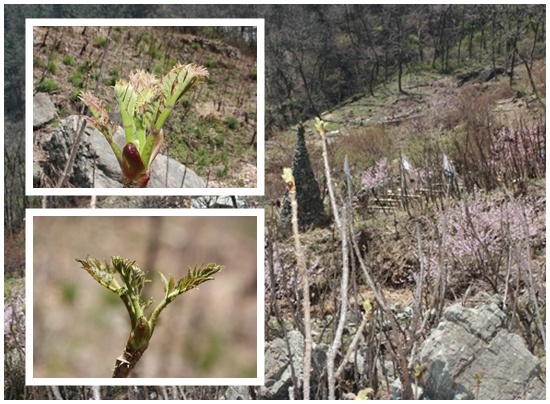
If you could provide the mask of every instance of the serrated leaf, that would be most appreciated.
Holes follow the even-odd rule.
[[[118,289],[120,289],[114,280],[113,274],[114,272],[112,268],[106,263],[101,263],[99,260],[89,257],[85,260],[75,259],[81,264],[83,269],[85,270],[99,283],[110,290],[118,293]]]
[[[169,292],[169,287],[168,282],[164,275],[163,274],[159,272],[163,286],[164,290],[164,293],[167,295]]]
[[[188,272],[186,276],[178,281],[177,289],[179,295],[199,286],[201,284],[209,280],[213,280],[212,275],[220,271],[224,267],[214,264],[209,264],[207,265],[201,265],[198,269],[196,265],[193,269],[190,267],[188,268]]]

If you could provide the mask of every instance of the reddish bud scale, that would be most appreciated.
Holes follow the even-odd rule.
[[[138,180],[139,177],[145,173],[146,169],[138,150],[133,143],[127,143],[123,150],[123,159],[122,170],[124,177],[134,181]]]

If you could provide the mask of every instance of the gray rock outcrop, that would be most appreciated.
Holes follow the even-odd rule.
[[[112,150],[102,134],[91,125],[87,125],[77,155],[70,178],[72,186],[80,188],[118,188],[122,187],[120,167]],[[153,163],[151,170],[151,178],[148,185],[149,188],[202,188],[206,186],[206,182],[190,169],[173,159],[159,154]],[[61,121],[51,137],[47,145],[49,156],[48,162],[57,173],[62,172],[69,157],[71,148],[76,137],[79,126],[79,116],[71,116]],[[115,140],[120,145],[124,145],[124,132],[120,127],[115,135]],[[57,176],[52,173],[52,177]]]
[[[292,355],[290,355],[285,340],[280,338],[266,343],[265,354],[265,384],[260,387],[260,396],[264,399],[288,399],[289,395],[289,388],[294,385],[293,380],[293,370],[297,379],[301,381],[303,364],[304,342],[304,338],[300,332],[293,330],[288,333],[288,337],[290,348]]]
[[[450,307],[444,314],[444,319],[421,346],[418,361],[427,366],[420,381],[426,395],[431,399],[478,399],[482,400],[499,399],[545,399],[545,384],[541,376],[541,362],[528,351],[521,337],[507,331],[506,316],[497,305],[497,299],[493,299],[475,309],[467,308],[459,304]]]
[[[40,127],[46,124],[51,121],[56,117],[57,113],[55,105],[47,94],[39,92],[33,96],[33,128],[35,129]]]

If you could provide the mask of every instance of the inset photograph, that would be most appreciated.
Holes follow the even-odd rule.
[[[30,210],[27,216],[27,230],[32,242],[27,248],[27,328],[27,385],[164,385],[258,385],[263,383],[264,337],[263,329],[264,301],[263,266],[263,211],[257,210],[179,210],[149,210],[146,217],[141,210],[102,210]]]
[[[74,20],[28,19],[26,30],[27,95],[26,131],[27,135],[27,193],[35,195],[97,195],[160,194],[199,195],[219,194],[221,189],[244,195],[263,195],[264,152],[263,148],[264,106],[264,20],[252,19],[194,20]]]

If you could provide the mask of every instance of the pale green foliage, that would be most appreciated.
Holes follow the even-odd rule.
[[[317,117],[315,119],[315,128],[319,134],[324,135],[326,131],[325,122]]]
[[[210,75],[204,67],[193,64],[183,65],[178,63],[162,79],[157,79],[153,74],[140,70],[130,74],[128,80],[118,80],[114,87],[115,97],[119,106],[126,139],[126,145],[123,149],[113,141],[113,136],[118,126],[109,119],[108,112],[99,99],[89,92],[81,94],[80,98],[89,108],[94,118],[83,116],[86,120],[104,134],[118,160],[122,170],[125,185],[136,181],[141,187],[145,187],[150,178],[149,169],[160,149],[164,138],[162,127],[173,109],[182,96]],[[127,147],[130,143],[135,147],[135,152]]]
[[[199,286],[201,284],[209,280],[213,280],[212,275],[221,270],[221,266],[212,263],[207,265],[202,265],[199,267],[195,266],[194,268],[189,267],[187,275],[178,281],[176,286],[172,275],[169,281],[160,273],[163,284],[167,301],[172,301],[177,296]]]
[[[111,256],[111,262],[102,262],[94,258],[88,257],[84,260],[77,259],[84,269],[99,283],[119,296],[127,308],[131,320],[132,332],[130,340],[131,346],[136,349],[147,344],[153,332],[157,318],[165,307],[178,296],[192,289],[209,280],[213,280],[213,275],[220,271],[223,267],[213,263],[188,268],[187,275],[176,283],[174,277],[170,275],[169,280],[160,272],[161,280],[164,287],[165,297],[154,310],[149,319],[144,315],[144,311],[153,303],[153,299],[142,300],[141,295],[145,283],[150,282],[146,277],[146,273],[140,269],[136,262],[119,256]],[[115,279],[117,274],[120,279]]]

